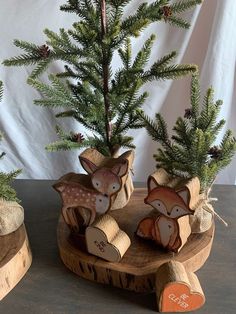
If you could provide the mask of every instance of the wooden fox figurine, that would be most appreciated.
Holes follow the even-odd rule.
[[[145,217],[139,224],[137,231],[137,235],[144,238],[155,240],[160,245],[168,250],[178,252],[185,243],[188,237],[191,233],[191,230],[188,216],[193,214],[195,212],[189,207],[191,198],[189,187],[184,186],[176,190],[174,188],[166,186],[161,186],[151,175],[148,180],[148,195],[143,202],[152,206],[156,213],[153,217]]]

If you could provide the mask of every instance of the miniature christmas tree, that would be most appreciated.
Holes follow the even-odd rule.
[[[74,23],[72,29],[66,30],[62,28],[58,34],[47,29],[44,31],[48,38],[46,44],[39,46],[25,41],[15,40],[15,45],[25,51],[22,55],[3,61],[6,66],[17,66],[36,65],[27,82],[38,90],[44,97],[43,99],[35,100],[35,104],[51,107],[66,108],[66,110],[58,114],[57,117],[72,117],[90,131],[92,135],[77,134],[72,132],[66,133],[57,125],[57,133],[60,139],[46,148],[51,151],[62,149],[66,150],[84,147],[93,147],[107,156],[113,156],[122,147],[134,148],[133,138],[127,135],[127,130],[142,128],[143,124],[136,112],[144,103],[148,96],[147,92],[140,93],[140,89],[146,82],[178,78],[196,71],[196,65],[180,65],[172,64],[177,52],[172,52],[161,58],[148,68],[147,66],[155,38],[153,34],[147,39],[142,48],[133,60],[132,55],[131,38],[140,36],[144,29],[152,23],[162,21],[184,28],[189,28],[189,23],[183,19],[179,15],[199,4],[201,0],[182,0],[172,4],[167,0],[158,0],[150,4],[142,2],[132,16],[124,17],[124,10],[131,0],[103,0],[99,1],[91,0],[68,0],[67,4],[62,6],[61,10],[70,13],[76,13],[80,20]],[[54,60],[61,60],[66,63],[64,73],[50,74],[49,79],[51,84],[42,83],[37,79],[48,67]],[[115,72],[112,68],[112,59],[116,51],[122,60],[123,66]]]
[[[173,128],[174,134],[170,139],[167,129],[167,125],[164,119],[160,114],[156,114],[156,120],[152,122],[143,112],[139,111],[139,114],[142,119],[149,134],[155,141],[159,142],[162,146],[154,157],[157,162],[157,167],[161,167],[165,169],[171,174],[186,178],[189,178],[197,176],[200,180],[202,191],[208,191],[212,185],[219,171],[228,165],[231,161],[236,151],[236,140],[233,136],[231,130],[227,130],[223,137],[222,142],[218,145],[214,144],[219,133],[225,124],[225,120],[217,120],[223,102],[220,100],[214,101],[214,92],[212,88],[208,89],[204,98],[202,106],[200,106],[200,95],[199,78],[196,73],[192,78],[191,87],[191,107],[185,110],[184,118],[180,117],[178,118]]]
[[[19,202],[18,198],[17,198],[15,190],[10,186],[11,183],[21,171],[19,170],[8,173],[5,173],[0,171],[0,199],[3,199],[7,201],[15,201]],[[0,82],[0,101],[1,101],[3,93],[3,85],[1,81]],[[4,152],[0,154],[0,159],[2,159],[5,154]],[[2,134],[0,134],[0,140],[2,140]]]

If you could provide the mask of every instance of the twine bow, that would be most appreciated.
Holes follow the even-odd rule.
[[[215,202],[219,200],[216,198],[210,198],[208,197],[204,199],[203,200],[202,206],[203,210],[204,210],[210,213],[218,218],[220,222],[221,221],[226,227],[228,227],[228,223],[216,212],[211,203],[212,202],[214,201]]]
[[[197,206],[197,208],[201,208],[202,206],[202,209],[210,213],[214,216],[216,216],[219,220],[220,221],[227,227],[228,227],[228,223],[216,212],[211,203],[211,202],[215,202],[219,200],[216,198],[212,198],[208,196],[210,195],[212,188],[212,186],[210,186],[210,188],[204,193],[202,198],[200,202],[200,206]]]

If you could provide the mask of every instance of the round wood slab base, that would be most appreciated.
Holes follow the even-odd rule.
[[[146,189],[136,189],[132,195],[129,203],[125,208],[108,213],[115,218],[120,228],[126,232],[129,236],[132,244],[119,263],[110,263],[89,254],[84,250],[82,240],[81,245],[70,237],[70,232],[62,217],[60,217],[58,227],[58,244],[61,258],[66,267],[81,277],[89,280],[112,285],[118,287],[139,292],[153,292],[156,286],[155,279],[155,275],[160,265],[169,261],[178,261],[182,263],[187,271],[194,272],[201,268],[207,259],[210,253],[212,245],[214,233],[214,225],[206,232],[202,234],[192,234],[185,245],[178,254],[168,253],[158,248],[156,244],[137,237],[135,233],[139,221],[147,215],[151,211],[151,207],[144,204],[143,201],[147,194]]]
[[[4,236],[0,236],[0,300],[2,300],[16,285],[22,278],[26,273],[30,266],[32,261],[32,256],[27,235],[24,223],[19,229],[12,233],[8,235]]]

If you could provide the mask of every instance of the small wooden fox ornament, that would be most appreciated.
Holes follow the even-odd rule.
[[[152,206],[156,213],[151,217],[144,218],[139,224],[137,230],[137,235],[143,238],[151,239],[164,248],[171,251],[178,252],[186,242],[191,232],[191,228],[189,222],[189,216],[195,213],[190,207],[191,194],[188,186],[183,186],[177,189],[167,186],[161,186],[155,178],[156,177],[150,176],[148,180],[148,195],[143,202]],[[163,175],[163,169],[159,173]]]

